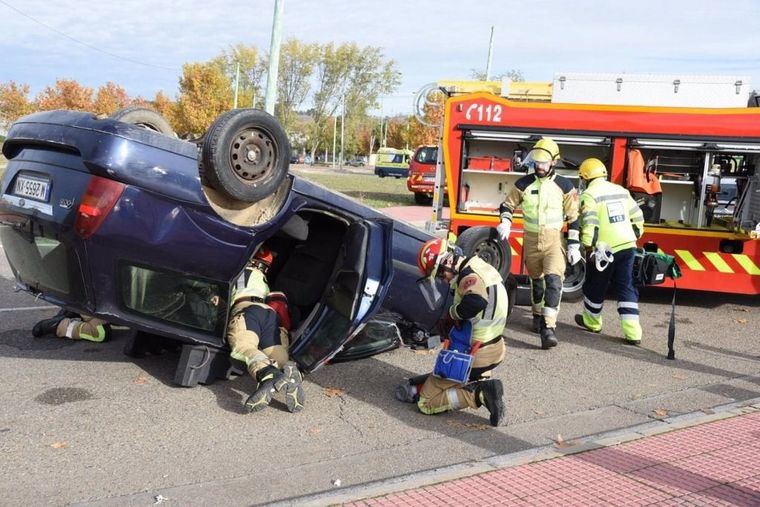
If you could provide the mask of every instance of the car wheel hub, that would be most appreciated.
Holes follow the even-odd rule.
[[[485,241],[480,243],[479,243],[475,249],[475,254],[477,255],[486,262],[498,269],[501,262],[501,257],[498,246],[489,241]]]
[[[272,171],[276,160],[276,153],[273,141],[266,132],[258,129],[247,129],[241,131],[236,137],[230,148],[230,156],[232,168],[237,176],[244,181],[251,182],[263,178]]]

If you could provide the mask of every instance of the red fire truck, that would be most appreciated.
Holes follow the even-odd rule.
[[[492,230],[498,223],[498,207],[515,181],[526,173],[521,162],[537,139],[547,135],[559,144],[562,156],[556,172],[577,181],[577,167],[588,156],[605,161],[612,181],[628,188],[645,213],[646,227],[640,244],[675,256],[683,271],[678,288],[745,294],[760,294],[760,245],[754,232],[760,217],[760,108],[698,108],[590,105],[511,100],[492,92],[452,93],[448,89],[444,114],[432,220],[427,226],[432,233],[448,230],[458,235],[458,243],[469,253],[478,253],[505,273],[524,274],[521,258],[522,221],[517,214],[507,249]],[[567,270],[564,293],[572,299],[579,297],[584,274],[582,264]],[[441,221],[443,181],[450,197],[450,222]]]

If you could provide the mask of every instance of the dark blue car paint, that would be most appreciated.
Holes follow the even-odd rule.
[[[114,323],[195,343],[223,346],[223,333],[211,333],[158,321],[127,311],[119,299],[118,272],[120,262],[163,268],[231,286],[258,244],[276,231],[302,208],[317,209],[347,217],[372,221],[393,228],[393,238],[379,248],[392,250],[392,256],[382,251],[385,273],[393,273],[393,282],[385,286],[371,312],[382,302],[383,307],[429,330],[439,318],[442,308],[431,311],[425,306],[414,284],[418,276],[416,257],[419,248],[430,236],[404,223],[390,221],[387,216],[326,188],[293,176],[289,195],[276,215],[267,223],[251,228],[233,225],[217,215],[207,202],[198,177],[196,145],[112,120],[99,120],[87,113],[55,111],[31,115],[14,124],[3,147],[9,162],[2,184],[2,194],[10,193],[16,174],[21,170],[38,172],[51,177],[52,217],[2,201],[0,211],[35,217],[38,221],[56,223],[58,237],[75,255],[81,268],[80,276],[87,293],[83,301],[73,301],[60,294],[45,292],[42,297],[55,304],[100,316]],[[87,241],[76,236],[73,226],[80,198],[90,174],[100,175],[124,183],[125,191],[96,234]],[[368,270],[378,272],[379,268],[368,266]]]

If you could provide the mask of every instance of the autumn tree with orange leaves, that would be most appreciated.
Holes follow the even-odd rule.
[[[233,99],[233,94],[230,80],[217,65],[211,62],[206,63],[192,63],[183,65],[183,73],[180,79],[180,94],[176,106],[176,118],[175,127],[179,133],[202,134],[218,115],[232,107]]]
[[[29,99],[29,85],[25,84],[18,84],[13,81],[6,83],[0,83],[0,124],[7,125],[15,121],[19,118],[34,111],[34,106]]]
[[[124,88],[112,82],[108,82],[99,88],[96,94],[94,105],[94,113],[109,115],[129,105],[131,101],[129,96]]]
[[[52,110],[61,109],[85,111],[93,111],[93,89],[79,84],[76,80],[66,79],[58,79],[53,87],[48,86],[41,92],[37,96],[35,101],[39,110]]]

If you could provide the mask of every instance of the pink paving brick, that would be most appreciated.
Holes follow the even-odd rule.
[[[679,496],[701,491],[721,485],[718,481],[709,478],[678,467],[677,465],[671,464],[663,464],[658,466],[637,470],[626,474],[628,477],[641,483],[672,495]]]
[[[753,491],[760,493],[760,470],[758,470],[758,475],[745,479],[736,482],[731,485]]]
[[[591,451],[573,456],[576,459],[581,460],[598,466],[610,471],[618,473],[624,473],[639,469],[656,465],[660,463],[651,459],[628,452],[625,446],[619,445],[617,446]]]

